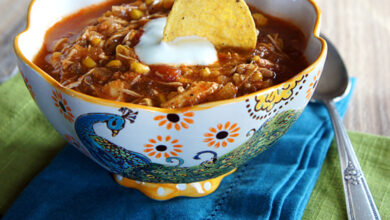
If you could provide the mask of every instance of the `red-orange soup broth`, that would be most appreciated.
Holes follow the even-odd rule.
[[[84,9],[63,19],[48,30],[41,50],[35,58],[34,63],[64,86],[92,96],[113,100],[150,106],[168,108],[178,108],[191,106],[208,102],[229,99],[237,97],[264,89],[287,80],[300,72],[307,67],[308,63],[303,54],[306,43],[303,33],[294,25],[282,20],[262,13],[250,6],[259,33],[256,48],[252,51],[242,51],[231,48],[217,50],[218,62],[207,66],[189,66],[147,65],[141,62],[134,50],[144,32],[143,27],[150,20],[167,16],[173,4],[173,0],[151,1],[139,1],[111,0]]]

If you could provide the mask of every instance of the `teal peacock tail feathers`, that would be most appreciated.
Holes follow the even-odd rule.
[[[112,143],[105,139],[98,136],[91,136],[91,138],[95,140],[96,144],[97,143],[104,148],[106,152],[112,155],[115,159],[117,163],[121,164],[124,170],[127,169],[137,169],[149,164],[150,160],[141,154],[134,152],[128,150],[122,147],[116,145]]]

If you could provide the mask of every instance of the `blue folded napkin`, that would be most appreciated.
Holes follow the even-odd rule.
[[[297,219],[301,218],[317,179],[333,137],[333,132],[328,114],[324,106],[320,104],[310,103],[302,115],[286,135],[272,147],[240,168],[233,174],[225,178],[217,191],[207,197],[199,198],[178,198],[163,202],[151,200],[136,190],[125,188],[117,184],[109,173],[84,156],[71,146],[67,146],[52,162],[52,163],[33,180],[5,215],[3,219],[152,219],[156,218],[161,219]],[[350,99],[350,95],[336,105],[342,116],[346,111]]]

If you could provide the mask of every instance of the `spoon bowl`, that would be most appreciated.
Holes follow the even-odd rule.
[[[322,75],[318,85],[314,94],[312,98],[313,101],[324,100],[332,100],[336,102],[342,99],[349,94],[351,86],[347,70],[345,65],[341,57],[336,48],[324,35],[320,36],[327,41],[328,47],[328,54]]]

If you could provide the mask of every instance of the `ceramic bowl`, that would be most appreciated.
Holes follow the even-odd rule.
[[[289,21],[301,28],[308,41],[305,55],[311,64],[305,70],[285,82],[261,91],[230,100],[209,103],[187,108],[172,110],[106,100],[86,95],[62,86],[49,75],[31,62],[41,47],[46,30],[63,17],[82,8],[103,0],[33,0],[29,9],[27,29],[16,37],[14,44],[18,65],[27,86],[40,109],[56,130],[74,146],[87,156],[115,175],[116,181],[122,185],[138,189],[150,197],[159,200],[169,199],[178,196],[200,197],[213,192],[218,186],[222,178],[250,159],[258,155],[282,137],[299,116],[309,101],[320,77],[326,57],[326,42],[319,37],[320,11],[312,0],[246,0],[253,6],[257,7],[266,13]]]

